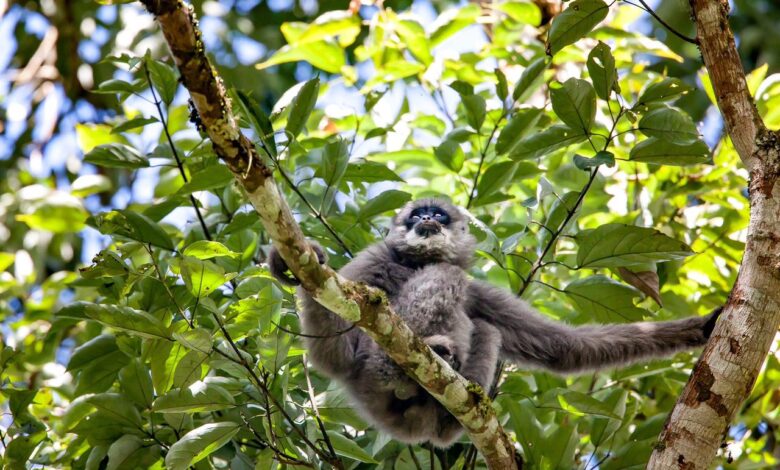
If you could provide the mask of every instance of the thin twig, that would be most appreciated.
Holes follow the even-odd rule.
[[[313,389],[307,364],[307,358],[304,353],[302,360],[302,363],[305,375],[310,402],[319,428],[323,436],[325,442],[331,455],[338,458],[324,425],[317,406]],[[340,463],[340,467],[343,468],[343,463]]]
[[[144,64],[144,70],[153,98],[154,103],[158,113],[165,134],[178,168],[184,182],[187,183],[188,181],[183,165],[168,129],[167,121],[163,112],[160,99],[158,98],[151,80],[150,73],[147,66]],[[191,193],[189,197],[205,236],[207,240],[211,241],[212,237],[200,211],[197,201]]]
[[[684,41],[699,46],[699,42],[696,38],[691,38],[681,33],[676,30],[670,25],[663,20],[659,15],[642,0],[637,0],[641,5],[637,5],[627,0],[623,0],[624,2],[641,9],[645,10],[665,28],[682,40]]]

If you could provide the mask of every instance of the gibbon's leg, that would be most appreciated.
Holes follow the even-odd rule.
[[[494,376],[501,346],[501,334],[497,328],[482,319],[475,318],[472,321],[474,325],[471,342],[471,348],[468,360],[461,366],[459,372],[464,378],[477,383],[483,387],[489,386]]]
[[[352,372],[357,345],[360,340],[357,329],[337,315],[323,307],[310,296],[305,290],[299,287],[297,291],[297,296],[301,303],[301,310],[300,314],[302,333],[309,336],[304,336],[303,340],[308,350],[310,359],[315,367],[325,374],[333,378],[344,378]],[[288,267],[275,248],[269,252],[268,261],[269,269],[274,276],[281,282],[288,285],[299,285],[297,279],[287,273]],[[323,249],[315,243],[310,244],[317,254],[321,264],[327,263],[327,257]]]
[[[461,367],[459,371],[464,378],[477,383],[483,387],[488,387],[493,379],[497,363],[501,341],[501,335],[498,329],[481,319],[473,319],[474,327],[470,345],[471,349],[467,360]],[[439,447],[448,447],[461,435],[463,430],[461,424],[442,406],[437,401],[431,404],[436,407],[436,418],[435,437],[431,437],[431,442]],[[486,389],[486,393],[490,391]]]
[[[468,311],[470,316],[483,319],[499,329],[502,336],[501,356],[514,362],[530,364],[559,373],[567,373],[612,367],[654,357],[666,356],[677,351],[703,345],[707,340],[720,313],[719,308],[708,316],[661,322],[641,322],[629,324],[594,325],[574,327],[547,319],[510,293],[480,281],[473,281],[469,284]]]

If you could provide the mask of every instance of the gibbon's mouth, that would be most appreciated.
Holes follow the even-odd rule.
[[[424,221],[417,224],[414,229],[416,234],[425,238],[435,235],[440,234],[442,229],[441,224],[435,221]]]

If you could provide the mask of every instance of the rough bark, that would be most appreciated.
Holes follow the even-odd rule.
[[[428,348],[391,309],[383,292],[365,285],[345,280],[332,270],[318,263],[316,254],[310,249],[288,206],[279,191],[270,168],[264,164],[251,142],[241,133],[219,76],[206,56],[192,11],[183,2],[176,0],[143,0],[147,9],[155,15],[181,74],[183,83],[190,93],[203,125],[211,140],[216,153],[232,171],[259,215],[265,229],[284,260],[306,290],[320,303],[345,319],[354,322],[374,339],[401,367],[449,410],[462,424],[490,467],[497,469],[516,469],[514,447],[498,421],[489,399],[478,385],[466,381]]]
[[[780,175],[780,139],[777,133],[766,129],[750,97],[744,73],[728,22],[728,2],[717,0],[692,0],[691,5],[696,23],[700,47],[727,130],[742,161],[750,172],[749,194],[751,211],[746,248],[738,277],[720,320],[666,424],[648,464],[648,469],[706,469],[713,459],[739,406],[749,395],[780,324],[780,202],[780,185],[776,184]]]

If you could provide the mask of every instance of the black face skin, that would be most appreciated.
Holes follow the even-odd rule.
[[[415,209],[411,212],[408,218],[404,222],[408,230],[414,229],[417,234],[424,237],[427,237],[441,232],[442,227],[450,224],[450,216],[445,210],[437,206],[423,206]]]

